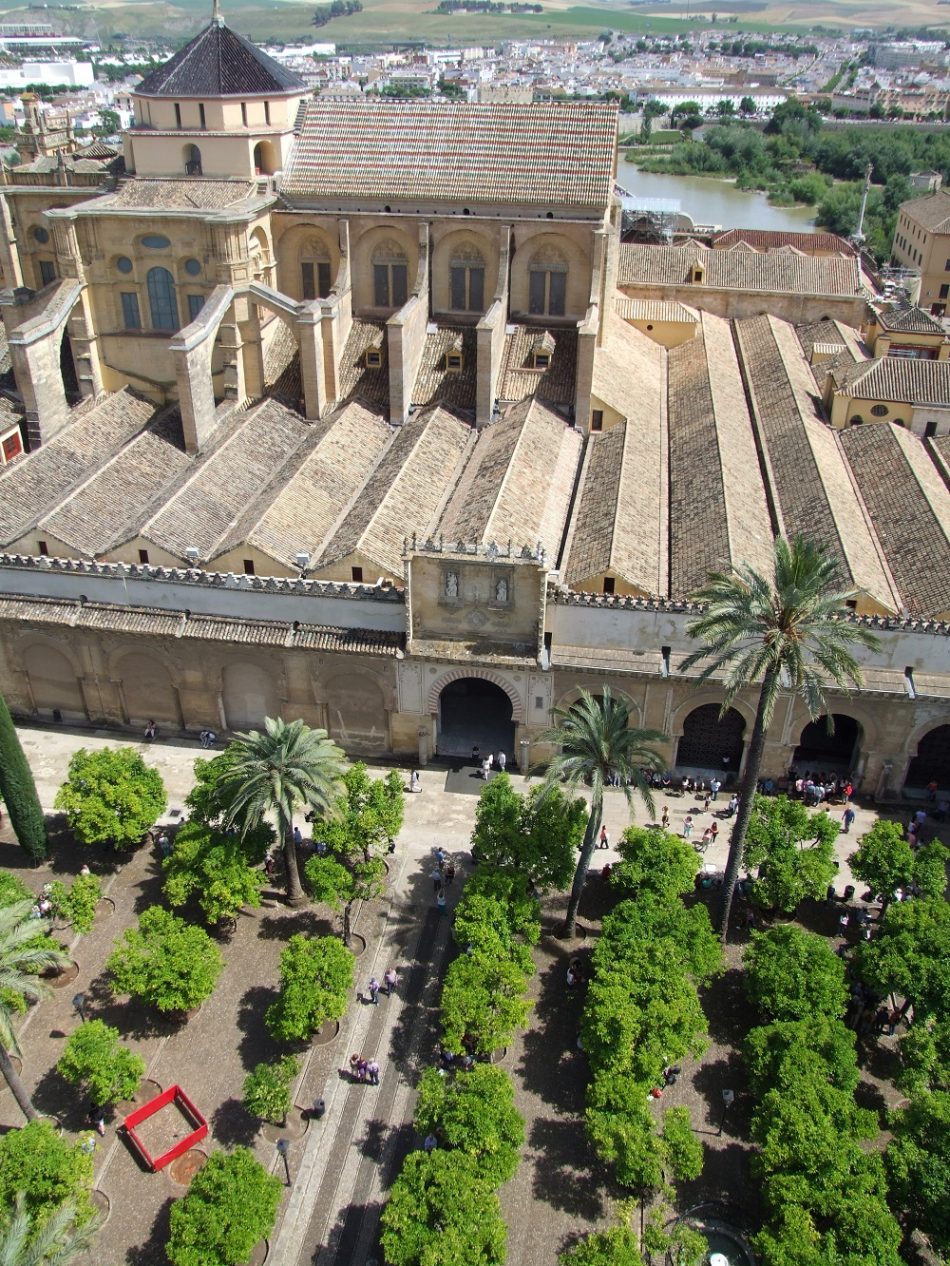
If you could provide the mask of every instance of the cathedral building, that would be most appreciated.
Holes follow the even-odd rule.
[[[818,255],[762,237],[654,248],[625,244],[615,191],[616,111],[605,104],[450,103],[318,98],[215,15],[199,36],[139,84],[123,148],[36,145],[0,188],[0,314],[0,680],[17,716],[135,729],[154,719],[164,732],[236,731],[277,713],[326,727],[348,752],[415,760],[500,747],[526,766],[554,709],[608,683],[629,700],[635,722],[664,731],[671,767],[740,770],[755,703],[744,697],[720,720],[718,689],[683,672],[691,597],[711,569],[745,562],[767,569],[775,535],[806,533],[835,551],[854,596],[852,618],[873,622],[881,637],[859,696],[833,698],[834,737],[789,697],[775,713],[765,766],[777,778],[791,765],[852,771],[876,795],[950,780],[950,449],[944,426],[913,374],[871,373],[903,325],[876,310],[858,259],[834,238]],[[899,406],[872,427],[839,402],[882,381],[916,396],[920,425],[898,427]],[[927,383],[950,363],[930,330],[936,348]]]

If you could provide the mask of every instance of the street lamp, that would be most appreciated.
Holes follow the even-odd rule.
[[[286,1180],[285,1185],[289,1186],[291,1182],[288,1157],[290,1148],[290,1141],[286,1138],[281,1138],[277,1140],[276,1147],[283,1160],[285,1169]]]
[[[81,1021],[85,1022],[85,1015],[84,1011],[86,1000],[86,995],[81,992],[74,995],[72,1002],[73,1008],[79,1016]]]

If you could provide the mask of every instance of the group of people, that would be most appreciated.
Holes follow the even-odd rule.
[[[200,744],[203,749],[209,749],[214,745],[217,740],[217,735],[213,730],[207,729],[200,730],[199,738]]]
[[[357,1052],[350,1056],[349,1067],[350,1077],[353,1082],[375,1085],[380,1085],[380,1065],[375,1058],[367,1059]]]
[[[443,915],[447,914],[447,905],[446,888],[453,884],[456,874],[456,867],[454,862],[441,847],[436,847],[435,852],[435,864],[430,876],[433,882],[433,888],[439,913]]]
[[[386,996],[391,996],[395,990],[398,977],[396,969],[391,966],[384,973],[383,980]],[[381,986],[376,977],[371,976],[367,989],[371,1003],[377,1005]]]
[[[507,756],[504,751],[500,751],[496,754],[490,752],[482,758],[479,744],[474,744],[472,750],[472,761],[479,769],[480,775],[484,780],[488,780],[493,768],[497,768],[499,772],[504,773],[507,765]]]
[[[803,776],[796,776],[794,769],[789,776],[789,786],[794,796],[803,800],[808,805],[816,807],[826,800],[838,799],[843,797],[846,803],[850,803],[854,789],[851,778],[842,776],[832,775],[825,772],[813,775],[811,771],[807,771]]]

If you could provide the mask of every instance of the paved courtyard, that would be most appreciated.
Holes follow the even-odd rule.
[[[456,898],[468,868],[468,844],[481,783],[476,777],[429,768],[421,772],[422,794],[406,797],[406,818],[391,865],[387,898],[362,909],[355,927],[367,944],[357,963],[357,992],[335,1040],[303,1052],[296,1103],[306,1109],[319,1097],[327,1103],[324,1117],[307,1122],[296,1112],[288,1126],[290,1181],[267,1259],[281,1264],[360,1265],[377,1260],[376,1234],[385,1192],[407,1148],[419,1145],[410,1126],[418,1072],[434,1060],[440,982],[451,953],[450,923],[435,911],[430,876],[432,850],[439,844],[458,858],[460,872],[451,897]],[[163,1088],[180,1083],[212,1125],[203,1147],[249,1145],[264,1164],[283,1176],[274,1130],[248,1118],[240,1101],[242,1081],[250,1066],[277,1053],[261,1020],[276,991],[279,951],[292,931],[334,933],[339,925],[317,909],[290,911],[270,892],[261,909],[244,914],[224,951],[226,967],[215,992],[195,1016],[176,1026],[110,994],[103,967],[116,935],[160,895],[160,867],[147,848],[117,867],[106,852],[79,849],[60,836],[48,863],[34,870],[13,844],[6,821],[0,838],[0,863],[37,889],[52,874],[75,874],[88,855],[116,909],[71,947],[80,975],[30,1012],[23,1027],[24,1076],[41,1110],[56,1114],[69,1132],[84,1127],[85,1106],[52,1070],[66,1037],[79,1022],[70,1000],[78,990],[88,998],[88,1014],[112,1022],[146,1059],[148,1078]],[[518,1106],[527,1119],[527,1145],[520,1171],[501,1193],[510,1231],[510,1262],[550,1266],[568,1239],[610,1219],[612,1203],[621,1196],[587,1145],[582,1124],[587,1067],[575,1044],[583,997],[565,988],[565,961],[572,952],[588,953],[608,898],[599,868],[617,857],[612,847],[596,854],[581,917],[590,935],[570,945],[553,937],[562,899],[547,904],[532,990],[534,1006],[529,1028],[515,1043],[504,1061],[515,1080]],[[713,1045],[669,1093],[665,1102],[687,1102],[707,1149],[718,1153],[692,1194],[734,1197],[746,1189],[746,1113],[742,1098],[727,1122],[721,1118],[722,1088],[741,1089],[737,1053],[728,1043],[743,1004],[733,969],[714,985],[707,1000]],[[116,1132],[114,1119],[96,1155],[96,1184],[109,1200],[110,1215],[96,1245],[95,1260],[105,1266],[161,1264],[171,1202],[186,1190],[167,1174],[147,1174]],[[120,745],[114,734],[24,728],[19,733],[48,810],[76,748]],[[160,742],[140,745],[146,759],[159,769],[168,789],[170,823],[189,789],[198,744]],[[353,1051],[377,1055],[383,1071],[379,1087],[352,1085],[340,1071]],[[373,1006],[359,1000],[359,989],[393,963],[401,971],[398,995]],[[875,815],[860,805],[852,837],[839,837],[839,892],[849,880],[845,858]],[[607,795],[606,826],[614,842],[630,820],[620,792]],[[694,805],[684,798],[657,798],[668,805],[675,830]],[[20,1124],[12,1097],[0,1093],[0,1127]],[[725,862],[727,825],[705,859],[720,868]],[[730,949],[730,966],[737,964],[741,945]],[[635,818],[646,822],[645,808],[637,806]],[[710,820],[700,813],[698,835]],[[834,912],[823,917],[833,933]]]

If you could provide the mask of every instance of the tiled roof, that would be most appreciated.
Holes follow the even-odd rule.
[[[389,406],[389,381],[386,354],[387,341],[385,326],[379,323],[354,320],[342,352],[339,369],[339,398],[341,402],[356,397],[385,409]],[[375,344],[383,350],[383,362],[379,368],[367,368],[365,364],[366,349]]]
[[[412,404],[420,406],[441,403],[459,410],[475,410],[477,354],[475,327],[454,328],[441,326],[436,330],[427,334],[418,371],[412,391]],[[461,344],[463,367],[461,372],[449,372],[445,366],[446,352]]]
[[[402,544],[405,537],[415,533],[424,539],[431,534],[445,501],[454,486],[474,434],[472,428],[441,407],[419,412],[399,429],[394,440],[357,495],[352,506],[318,560],[311,565],[314,573],[357,552],[396,578],[403,575]]]
[[[550,404],[569,406],[573,405],[575,396],[577,341],[576,329],[556,329],[549,331],[534,326],[514,326],[506,336],[503,366],[499,376],[498,397],[501,401],[517,402],[531,395]],[[531,369],[533,349],[538,340],[546,336],[554,338],[555,347],[547,370]]]
[[[737,244],[744,244],[758,250],[767,250],[790,246],[808,255],[818,251],[854,255],[854,249],[847,241],[838,235],[818,232],[814,233],[735,228],[723,231],[713,236],[712,241],[713,248],[719,250],[733,249]]]
[[[815,382],[792,326],[767,315],[734,322],[734,329],[752,407],[752,412],[777,507],[782,535],[806,535],[816,540],[836,554],[850,583],[888,611],[898,610],[900,605],[857,494],[857,490],[836,435],[822,419]]]
[[[256,194],[256,186],[246,181],[217,180],[196,178],[187,180],[136,179],[125,181],[116,192],[89,205],[89,210],[97,214],[114,209],[216,210],[233,206]]]
[[[135,94],[153,97],[175,97],[212,98],[226,96],[265,96],[304,93],[307,87],[295,73],[268,56],[217,18],[159,68],[149,73],[135,89]]]
[[[842,387],[852,399],[885,400],[913,404],[950,406],[950,361],[923,360],[889,356],[875,359],[854,367],[842,381]]]
[[[667,322],[684,322],[696,324],[699,316],[695,310],[675,301],[636,299],[619,296],[615,298],[615,313],[626,321]]]
[[[691,265],[698,260],[705,269],[705,282],[694,284],[698,294],[703,287],[835,296],[856,295],[860,292],[860,274],[857,258],[834,256],[817,258],[773,251],[764,253],[723,250],[707,251],[698,258],[695,246],[658,246],[628,243],[621,245],[617,285],[622,286],[659,285],[688,285]]]
[[[933,437],[926,441],[936,466],[948,488],[950,488],[950,434],[940,437]]]
[[[282,469],[278,483],[263,505],[256,501],[216,552],[224,554],[244,542],[289,567],[295,566],[297,553],[306,552],[316,559],[341,516],[350,508],[353,499],[395,434],[383,418],[353,401],[334,414],[329,422],[314,428],[306,445],[297,454],[298,463],[292,473]]]
[[[5,545],[17,540],[46,513],[51,510],[144,427],[155,411],[155,405],[123,390],[71,421],[36,451],[0,471],[0,544]]]
[[[819,372],[823,374],[834,366],[846,366],[868,360],[868,354],[862,343],[859,334],[852,328],[837,320],[825,319],[796,327],[797,333],[805,353],[806,357],[810,357],[814,349],[821,347],[834,347],[838,349],[835,356],[821,361]]]
[[[669,351],[668,413],[670,462],[670,592],[673,597],[687,597],[706,582],[709,572],[745,562],[768,575],[773,557],[773,533],[755,445],[755,440],[729,323],[711,314],[702,314],[702,336]]]
[[[606,211],[612,196],[617,113],[613,107],[598,103],[532,104],[528,105],[322,99],[309,100],[282,184],[282,192],[291,202],[342,198],[381,201],[407,199],[413,206],[437,204],[522,205],[594,211]]]
[[[185,454],[179,416],[175,414],[149,424],[67,499],[41,521],[39,528],[90,559],[104,554],[118,542],[128,538],[136,527],[162,502],[167,491],[191,464],[192,459]]]
[[[904,601],[911,614],[946,618],[950,610],[950,493],[919,439],[905,430],[887,423],[848,428],[840,434],[843,446]]]
[[[877,314],[879,325],[889,331],[907,333],[938,334],[945,337],[945,330],[941,323],[918,305],[911,305],[906,307],[889,310],[885,309]]]
[[[348,629],[326,626],[255,621],[233,617],[201,615],[159,609],[109,605],[7,595],[0,595],[0,621],[56,625],[135,634],[271,646],[280,648],[336,651],[392,657],[400,651],[405,639],[401,633],[364,629]]]
[[[911,221],[928,230],[939,233],[950,233],[950,193],[942,189],[931,194],[916,198],[902,204],[900,209]]]
[[[662,409],[666,378],[666,352],[646,334],[618,319],[608,321],[603,343],[595,360],[591,392],[616,412],[627,418],[659,418]]]
[[[279,477],[280,471],[307,437],[309,428],[302,418],[275,401],[268,400],[242,417],[235,429],[192,470],[181,487],[141,530],[142,537],[183,561],[189,547],[197,548],[199,561],[205,561],[214,556],[238,519],[272,479]]]
[[[551,560],[557,558],[582,450],[582,435],[537,400],[528,400],[511,408],[505,417],[481,430],[463,473],[450,498],[438,526],[438,533],[448,541],[481,542],[541,542]]]

